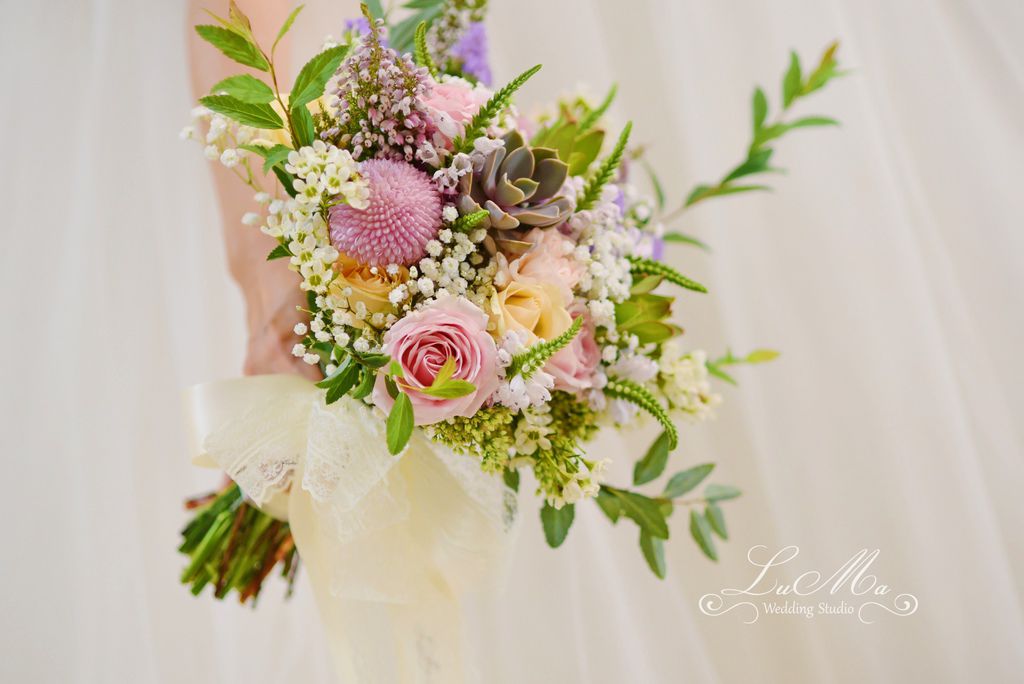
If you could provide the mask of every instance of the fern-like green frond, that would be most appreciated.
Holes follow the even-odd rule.
[[[521,353],[514,356],[506,372],[506,377],[510,378],[520,374],[524,380],[529,380],[536,371],[542,367],[552,356],[571,342],[579,332],[582,326],[583,316],[577,316],[570,327],[560,335],[550,340],[536,343]]]
[[[426,67],[431,75],[435,77],[438,75],[438,68],[431,57],[427,46],[426,39],[427,30],[428,26],[426,21],[421,21],[416,29],[414,39],[414,61],[420,66]]]
[[[484,209],[460,217],[448,226],[453,231],[466,233],[473,229],[491,214],[489,211]]]
[[[633,123],[629,122],[622,131],[612,152],[600,165],[585,186],[581,197],[577,204],[577,211],[591,209],[600,198],[603,187],[610,181],[621,162]]]
[[[657,419],[664,429],[669,439],[669,450],[675,449],[678,443],[678,432],[665,409],[648,389],[631,381],[622,379],[609,379],[603,390],[605,395],[627,401],[636,405]]]
[[[579,120],[577,131],[577,136],[580,136],[594,126],[607,111],[615,97],[617,92],[617,84],[613,84],[602,102],[595,108],[591,110],[583,117]]]
[[[663,277],[668,281],[687,289],[703,293],[707,292],[706,287],[699,283],[688,278],[666,264],[649,259],[632,256],[626,258],[631,262],[631,274],[645,276],[651,275]]]
[[[456,138],[453,144],[454,153],[467,153],[472,151],[475,139],[485,134],[487,128],[500,113],[510,104],[512,96],[526,81],[539,71],[542,65],[538,64],[515,78],[495,93],[480,109],[467,126],[464,135]]]

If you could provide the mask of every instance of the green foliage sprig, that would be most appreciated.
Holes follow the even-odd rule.
[[[515,355],[506,371],[506,376],[510,378],[520,375],[524,380],[528,380],[556,353],[566,346],[574,339],[581,329],[583,320],[583,316],[577,316],[563,333],[550,340],[538,342],[519,354]]]
[[[627,401],[634,404],[654,417],[661,424],[668,436],[669,449],[675,449],[678,444],[678,433],[676,427],[665,409],[648,389],[634,382],[623,379],[609,379],[607,384],[603,390],[605,395]]]
[[[512,95],[528,80],[541,69],[542,65],[538,64],[518,76],[496,92],[479,110],[466,127],[464,135],[456,138],[453,142],[454,153],[467,153],[472,151],[475,140],[484,134],[487,128],[511,102]]]
[[[775,359],[781,354],[777,351],[768,349],[755,349],[746,355],[739,357],[735,356],[730,349],[725,354],[712,361],[707,361],[705,365],[710,374],[724,381],[734,385],[738,384],[732,376],[722,369],[724,366],[744,364],[756,364],[769,362]]]
[[[598,506],[613,524],[626,517],[634,521],[639,527],[639,547],[653,574],[662,579],[667,575],[663,543],[669,537],[667,521],[677,507],[689,507],[689,529],[691,536],[705,555],[713,561],[718,559],[714,536],[727,541],[728,535],[724,514],[718,502],[740,497],[741,491],[734,487],[714,484],[707,485],[701,497],[687,499],[681,498],[702,483],[714,468],[714,464],[701,464],[675,474],[668,482],[661,495],[652,497],[630,490],[603,485],[596,499]]]
[[[577,204],[577,211],[587,210],[593,207],[600,198],[603,187],[609,182],[620,165],[631,130],[632,122],[628,122],[621,133],[611,154],[600,164],[586,184]]]
[[[760,86],[755,89],[752,101],[752,139],[745,159],[726,174],[717,183],[697,185],[686,198],[683,205],[663,218],[667,222],[678,216],[686,209],[708,198],[760,190],[770,190],[769,185],[737,183],[738,179],[781,170],[769,165],[774,151],[770,143],[792,130],[800,128],[839,125],[835,119],[822,116],[809,116],[791,120],[785,118],[792,105],[807,96],[819,90],[834,78],[844,75],[839,69],[836,57],[839,44],[834,42],[824,52],[816,67],[806,75],[802,71],[799,56],[793,51],[790,55],[790,61],[782,81],[782,108],[774,122],[768,123],[768,98]]]
[[[662,277],[672,283],[690,290],[703,293],[707,292],[706,287],[699,283],[688,278],[666,264],[650,259],[632,256],[627,257],[631,264],[631,271],[634,275]]]
[[[605,97],[597,107],[590,110],[580,119],[577,128],[577,134],[581,135],[591,129],[601,118],[605,114],[612,103],[617,93],[617,84],[613,83]]]
[[[461,216],[448,226],[453,231],[467,233],[472,230],[491,214],[488,210],[484,209]]]
[[[435,77],[438,75],[438,69],[431,56],[426,41],[426,36],[428,25],[426,21],[421,21],[417,27],[415,32],[414,43],[414,59],[417,64],[427,68],[430,74]]]

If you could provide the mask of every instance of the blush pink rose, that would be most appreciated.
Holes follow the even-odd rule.
[[[510,277],[514,280],[530,279],[551,282],[559,286],[570,300],[572,295],[572,290],[579,282],[583,273],[583,266],[571,256],[575,244],[556,230],[535,228],[524,237],[524,241],[532,243],[532,247],[522,255],[509,264]]]
[[[544,366],[544,371],[554,376],[554,389],[575,393],[592,387],[595,371],[600,361],[601,353],[595,339],[594,325],[588,313],[582,310],[575,313],[574,317],[584,316],[584,322],[581,329],[572,342],[552,356]]]
[[[469,417],[476,413],[488,397],[496,390],[499,383],[496,366],[497,347],[486,329],[488,318],[484,312],[465,299],[449,297],[438,300],[427,307],[402,318],[385,333],[382,351],[400,364],[404,375],[400,382],[413,404],[415,425],[427,425],[457,416]],[[453,378],[465,380],[475,386],[475,391],[465,396],[447,399],[433,397],[416,390],[431,385],[441,368],[450,357],[456,361]],[[378,376],[373,392],[373,402],[387,413],[395,403],[387,391],[382,372]]]
[[[485,90],[475,88],[467,82],[457,79],[433,84],[429,94],[423,101],[435,126],[449,145],[454,138],[464,133],[465,126],[487,100],[489,95]]]

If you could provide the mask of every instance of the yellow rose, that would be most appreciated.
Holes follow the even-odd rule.
[[[368,313],[395,313],[396,309],[389,299],[389,293],[396,286],[407,281],[409,271],[402,265],[396,275],[388,275],[384,267],[379,267],[376,274],[371,271],[371,266],[360,263],[342,252],[334,267],[336,275],[330,286],[331,294],[347,297],[350,307],[354,312],[359,302],[364,304]],[[362,322],[356,322],[355,327],[362,327]]]
[[[572,320],[564,305],[564,294],[556,284],[544,281],[523,281],[513,280],[503,289],[491,296],[489,316],[495,324],[495,336],[500,339],[509,330],[517,330],[529,333],[531,341],[537,338],[548,340],[554,338],[570,327]]]

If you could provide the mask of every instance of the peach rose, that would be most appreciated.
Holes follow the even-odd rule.
[[[572,258],[573,242],[560,234],[557,230],[535,228],[525,236],[524,241],[532,243],[532,247],[521,256],[509,263],[510,278],[519,280],[528,279],[552,281],[562,287],[565,291],[567,298],[571,299],[572,289],[578,284],[583,272],[583,265]]]
[[[330,286],[331,294],[347,297],[351,308],[355,310],[358,303],[362,302],[369,314],[380,313],[395,313],[395,308],[389,299],[389,293],[397,285],[405,282],[408,277],[408,270],[404,267],[400,267],[398,273],[393,276],[388,274],[384,267],[377,267],[377,273],[373,273],[370,266],[358,262],[342,252],[334,266],[336,275]],[[362,321],[353,321],[355,327],[362,327]]]

